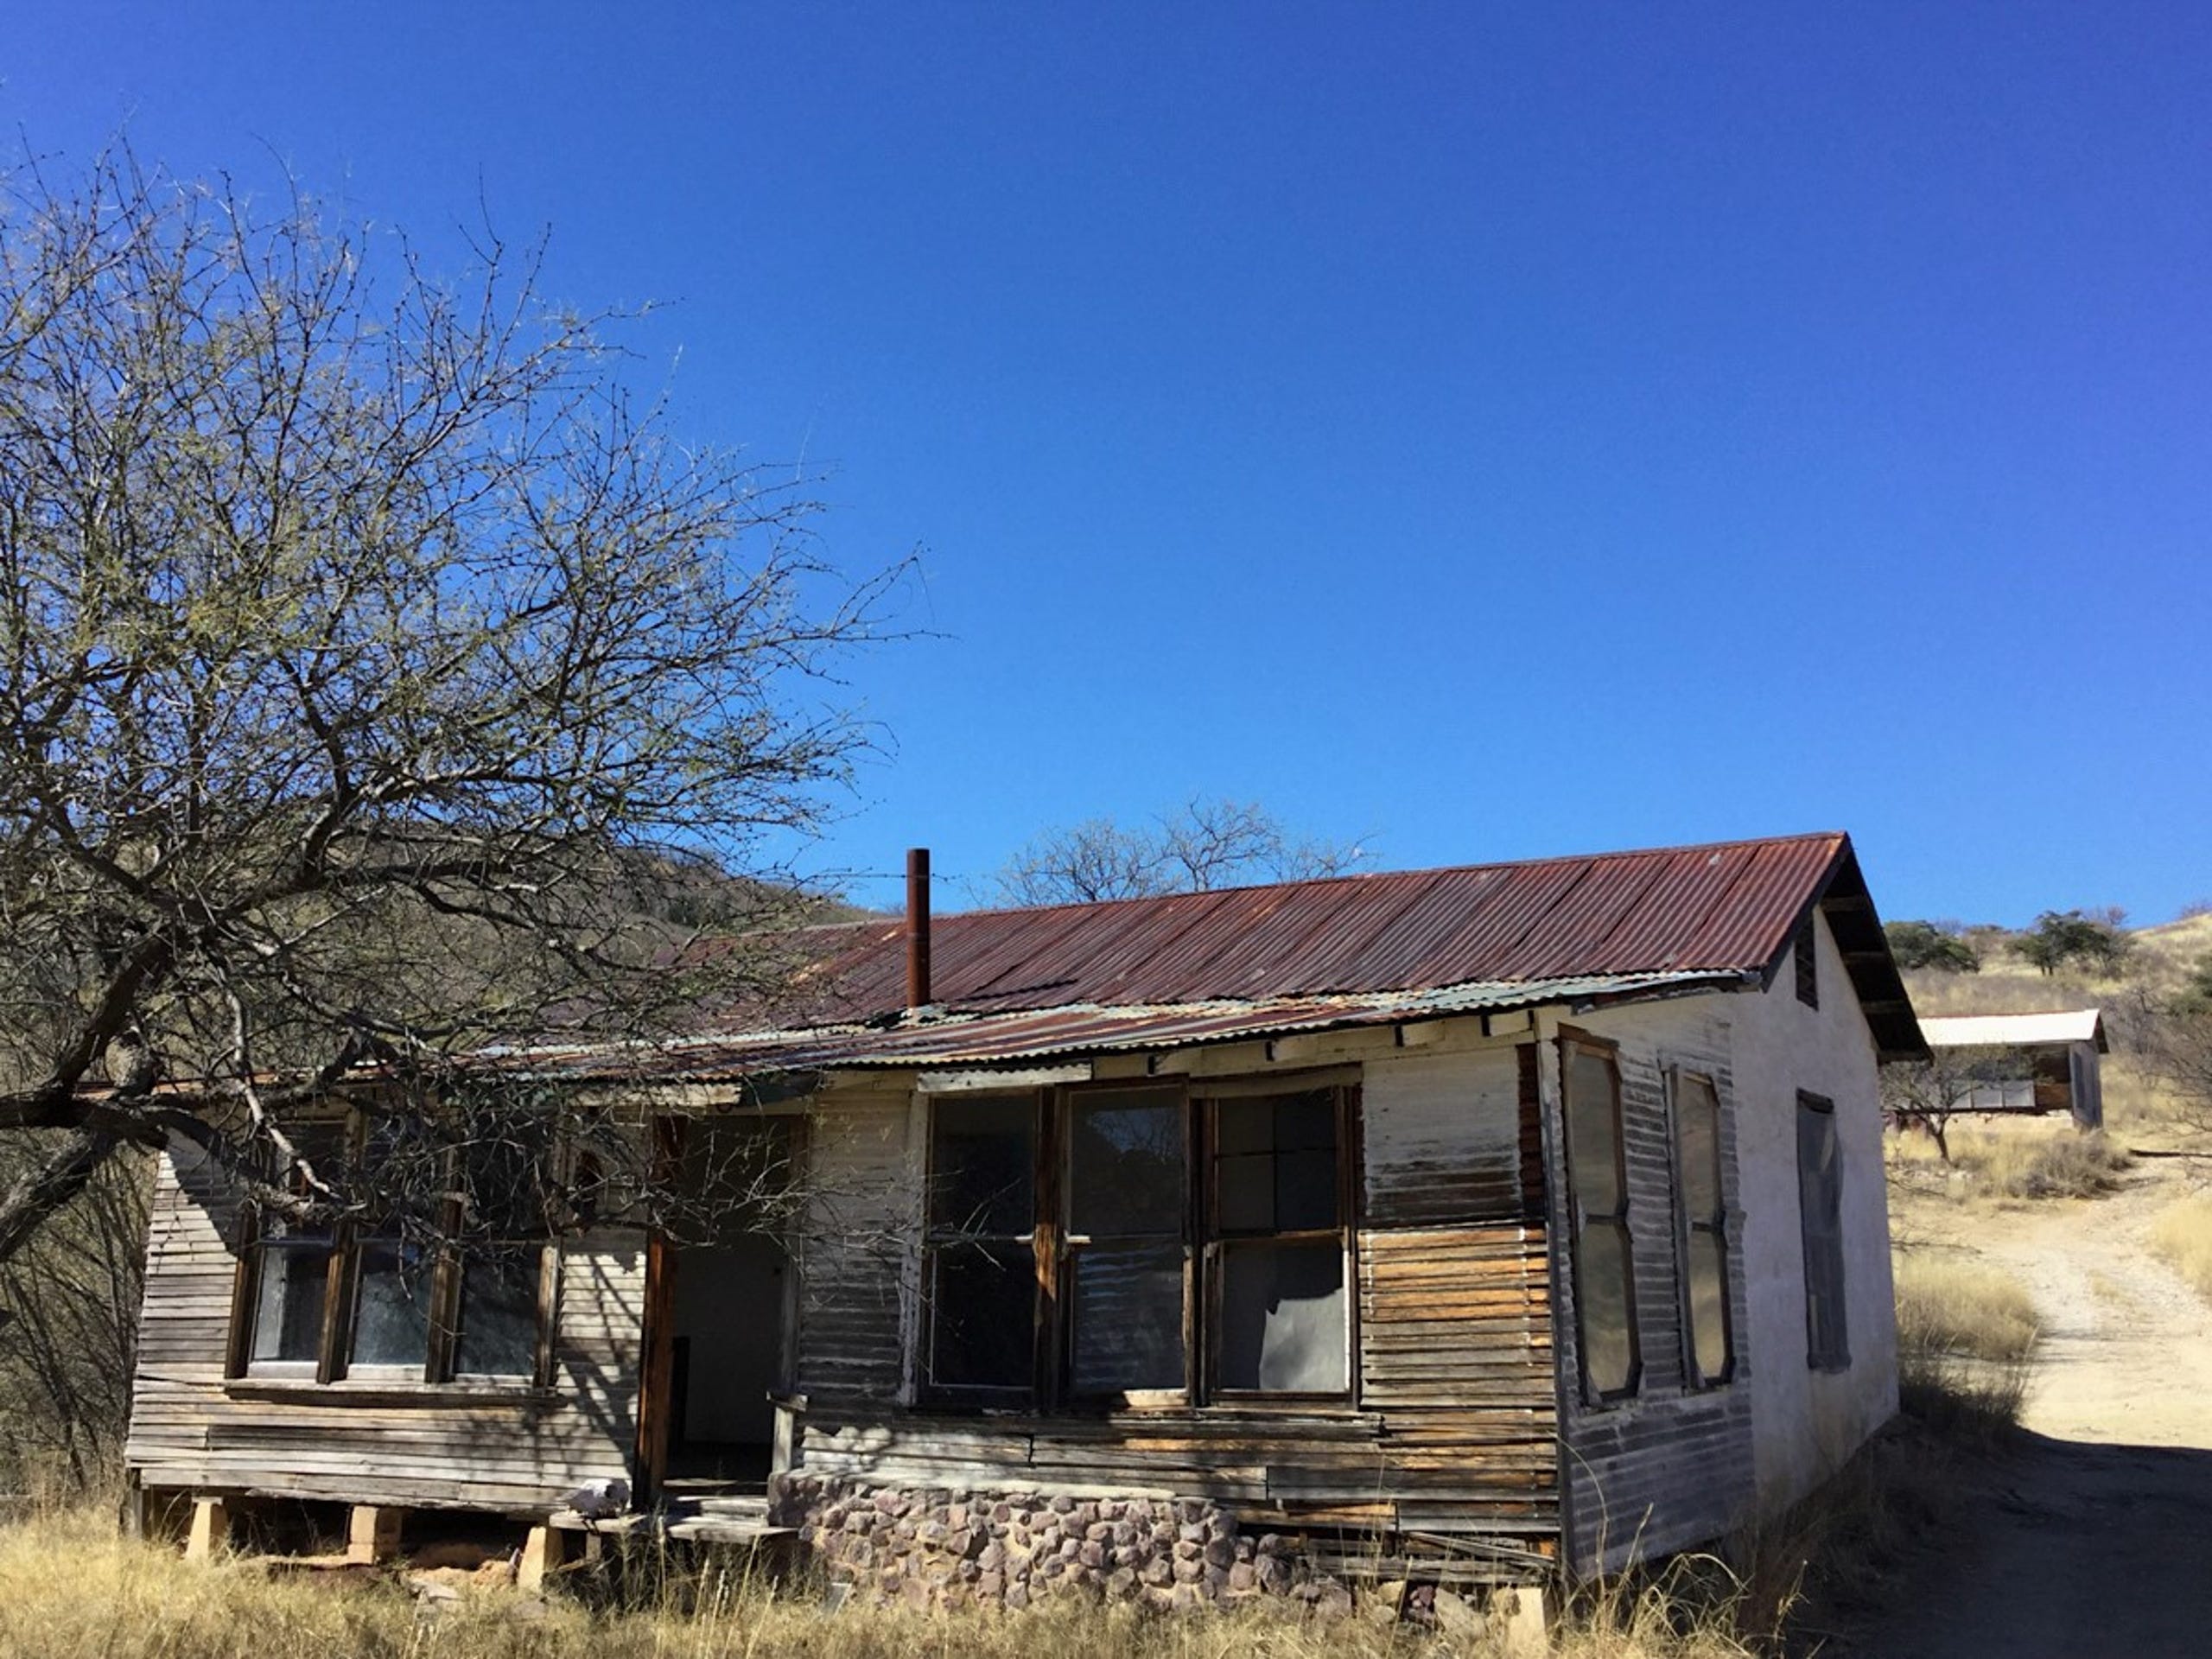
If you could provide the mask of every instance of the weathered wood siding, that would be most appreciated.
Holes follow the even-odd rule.
[[[1523,1104],[1522,1052],[1503,1042],[1446,1053],[1375,1058],[1362,1070],[1362,1205],[1356,1236],[1357,1400],[1344,1410],[1262,1411],[1227,1407],[1071,1415],[890,1410],[911,1331],[885,1299],[907,1282],[907,1267],[842,1241],[833,1228],[811,1241],[799,1355],[809,1402],[798,1463],[805,1472],[922,1487],[1027,1487],[1071,1492],[1116,1490],[1206,1497],[1233,1504],[1248,1522],[1459,1534],[1496,1540],[1508,1564],[1554,1547],[1559,1520],[1554,1387],[1541,1166],[1522,1154],[1541,1144],[1532,1096]],[[813,1172],[831,1190],[899,1177],[918,1190],[915,1128],[899,1136],[889,1102],[844,1103],[827,1102],[814,1144],[834,1149]],[[871,1213],[880,1224],[896,1217],[888,1197]]]
[[[800,1292],[795,1351],[797,1388],[811,1400],[896,1402],[905,1396],[916,1231],[923,1180],[920,1147],[909,1131],[914,1108],[906,1093],[837,1093],[824,1097],[810,1123],[804,1176],[808,1195],[799,1238]]]
[[[561,1252],[554,1386],[418,1388],[225,1379],[240,1224],[236,1192],[196,1152],[179,1148],[162,1158],[153,1205],[147,1281],[127,1462],[147,1487],[251,1492],[347,1502],[543,1511],[584,1479],[627,1477],[634,1434],[643,1268],[642,1239],[633,1232],[608,1229],[566,1242]]]
[[[1729,1027],[1718,996],[1647,1005],[1594,1015],[1576,1025],[1618,1046],[1637,1326],[1643,1373],[1634,1397],[1599,1405],[1584,1397],[1573,1298],[1571,1198],[1564,1173],[1557,1048],[1548,1040],[1539,1050],[1548,1148],[1554,1173],[1552,1220],[1563,1245],[1553,1283],[1559,1297],[1558,1365],[1571,1566],[1579,1571],[1616,1566],[1631,1555],[1653,1557],[1718,1536],[1748,1514],[1755,1493],[1747,1314]],[[1712,1077],[1720,1102],[1722,1185],[1728,1220],[1728,1303],[1737,1359],[1729,1382],[1700,1387],[1688,1376],[1670,1082],[1677,1068]]]

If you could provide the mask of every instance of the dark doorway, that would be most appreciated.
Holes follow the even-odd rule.
[[[790,1262],[785,1238],[798,1118],[746,1115],[689,1117],[665,1140],[679,1160],[676,1211],[653,1258],[663,1283],[649,1289],[648,1300],[662,1327],[648,1336],[664,1357],[650,1370],[664,1395],[657,1416],[665,1440],[649,1451],[668,1491],[760,1486],[770,1472],[777,1415],[770,1396],[785,1390],[789,1368]]]

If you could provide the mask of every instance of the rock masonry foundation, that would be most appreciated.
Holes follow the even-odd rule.
[[[925,1608],[982,1605],[1019,1609],[1054,1595],[1079,1594],[1170,1611],[1270,1596],[1340,1610],[1351,1605],[1348,1590],[1334,1579],[1313,1570],[1294,1536],[1242,1534],[1231,1512],[1207,1500],[1144,1497],[1094,1497],[878,1486],[804,1473],[777,1476],[770,1489],[770,1520],[798,1529],[800,1541],[836,1576],[868,1599]]]

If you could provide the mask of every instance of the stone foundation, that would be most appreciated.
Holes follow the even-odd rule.
[[[1074,1593],[1170,1611],[1273,1595],[1339,1611],[1351,1605],[1344,1586],[1310,1568],[1296,1539],[1270,1533],[1254,1537],[1241,1534],[1231,1512],[1207,1500],[1155,1498],[1083,1498],[1024,1493],[895,1488],[796,1473],[776,1476],[770,1487],[771,1522],[797,1528],[801,1541],[838,1578],[873,1600],[923,1607],[977,1605],[1020,1608],[1048,1597]]]

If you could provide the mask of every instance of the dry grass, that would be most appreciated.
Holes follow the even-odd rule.
[[[2044,1135],[1980,1134],[1972,1130],[1953,1136],[1955,1159],[1972,1174],[1983,1194],[1993,1198],[2022,1200],[2094,1198],[2117,1189],[2120,1176],[2133,1162],[2129,1154],[2099,1132],[2084,1135],[2067,1128]]]
[[[2212,1300],[2212,1195],[2198,1194],[2163,1209],[2152,1222],[2150,1241],[2154,1250],[2165,1258],[2205,1298]]]
[[[1896,1294],[1900,1355],[1915,1357],[1971,1358],[1994,1363],[2025,1359],[2032,1352],[2039,1330],[2033,1303],[2024,1287],[2003,1271],[1961,1256],[1916,1251],[1901,1257],[1897,1263]]]
[[[1504,1650],[1471,1627],[1424,1630],[1357,1613],[1322,1617],[1274,1606],[1178,1618],[1071,1600],[1016,1614],[927,1614],[874,1608],[824,1611],[817,1585],[777,1588],[758,1580],[708,1575],[664,1586],[655,1606],[596,1609],[560,1596],[543,1601],[505,1588],[475,1592],[430,1618],[393,1579],[270,1572],[265,1560],[233,1554],[208,1566],[186,1565],[175,1548],[119,1537],[110,1510],[84,1504],[0,1524],[0,1659],[906,1659],[907,1655],[1015,1659],[1471,1659]],[[1727,1593],[1693,1596],[1679,1568],[1656,1578],[1602,1585],[1568,1611],[1552,1645],[1559,1659],[1746,1659],[1754,1650],[1733,1635],[1735,1604]]]

